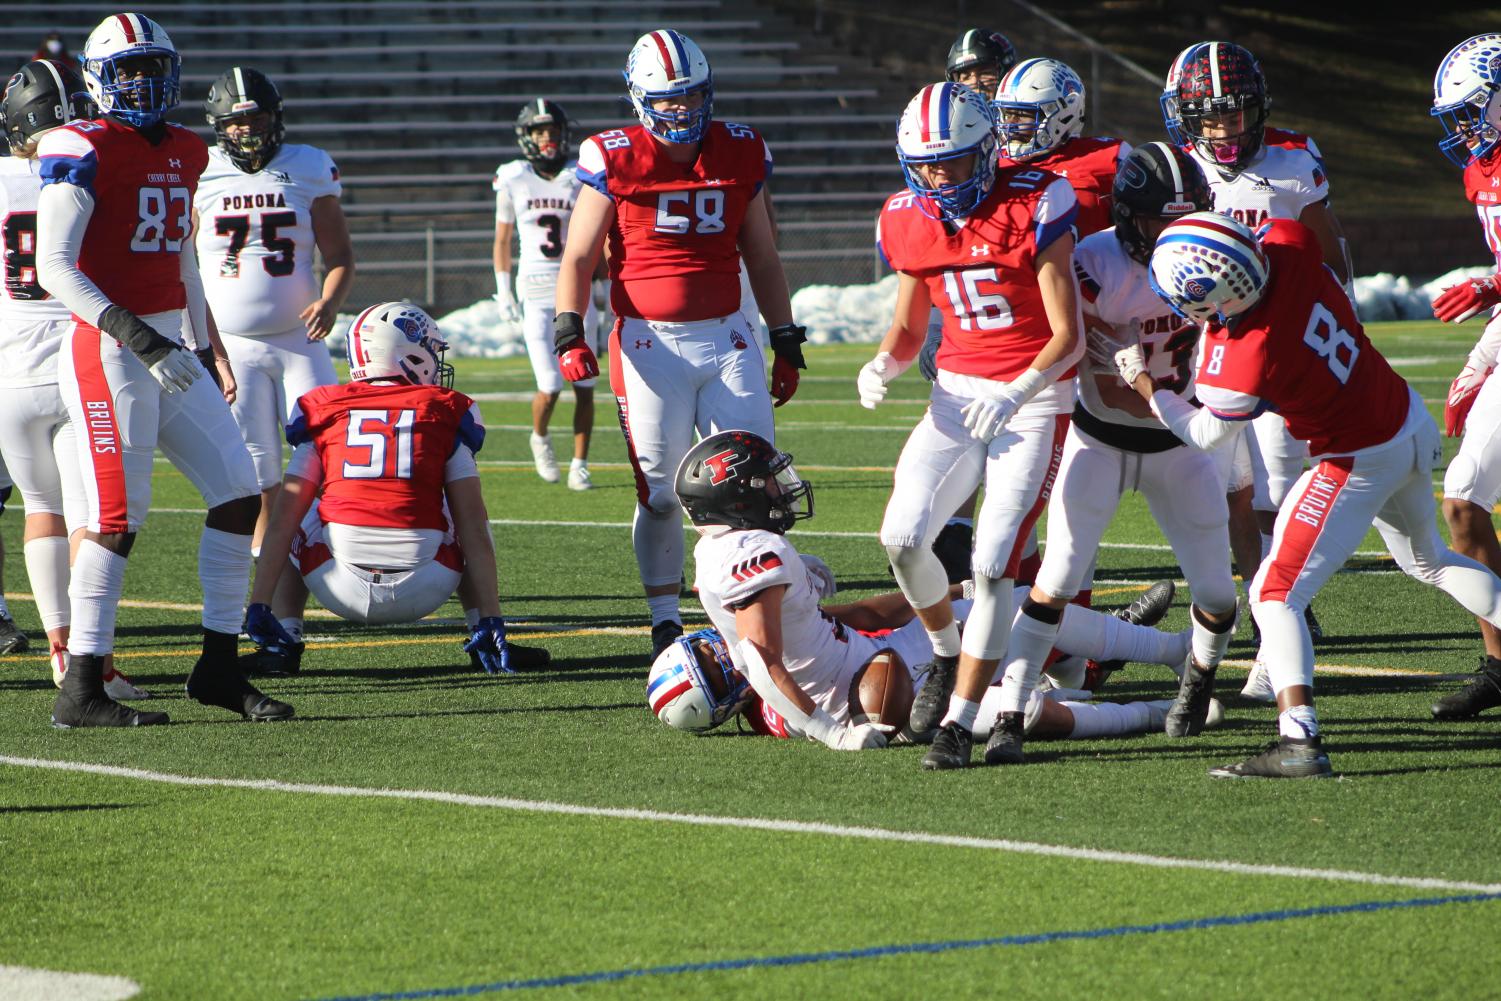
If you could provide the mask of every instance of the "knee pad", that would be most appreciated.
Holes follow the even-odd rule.
[[[886,549],[899,585],[912,606],[921,610],[938,604],[947,596],[949,587],[948,579],[941,563],[928,547],[920,545],[910,546],[888,545]]]

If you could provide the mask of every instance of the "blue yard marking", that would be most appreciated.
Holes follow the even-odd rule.
[[[1209,929],[1357,913],[1485,902],[1501,900],[1501,894],[1484,893],[1454,896],[1366,902],[1220,916],[1150,924],[1048,932],[977,939],[881,946],[860,949],[840,950],[614,970],[440,988],[326,998],[321,1001],[424,1001],[428,999],[477,996],[484,994],[619,981],[636,978],[775,967],[786,967],[917,954],[935,954],[955,951]]]

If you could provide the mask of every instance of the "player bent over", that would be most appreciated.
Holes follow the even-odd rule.
[[[1489,308],[1488,322],[1449,391],[1445,409],[1445,428],[1450,437],[1462,436],[1458,453],[1445,471],[1443,512],[1455,550],[1501,572],[1501,549],[1492,518],[1493,507],[1501,497],[1501,379],[1492,378],[1501,344],[1501,275],[1493,275],[1446,288],[1432,303],[1439,320],[1461,323]],[[1473,202],[1488,244],[1501,271],[1501,205],[1494,194],[1501,183],[1501,33],[1474,36],[1452,49],[1435,75],[1432,114],[1442,120],[1446,134],[1439,147],[1462,170],[1467,198]],[[1475,676],[1464,688],[1437,701],[1430,710],[1436,719],[1465,719],[1501,704],[1501,634],[1482,618],[1480,625],[1485,652]]]
[[[1431,470],[1441,454],[1439,434],[1423,403],[1368,340],[1344,291],[1324,263],[1314,231],[1293,220],[1273,220],[1259,241],[1246,226],[1220,215],[1198,212],[1168,226],[1157,241],[1150,265],[1155,286],[1170,306],[1204,326],[1196,386],[1202,410],[1155,386],[1145,371],[1140,346],[1132,343],[1114,355],[1121,375],[1180,438],[1201,448],[1211,448],[1257,414],[1276,407],[1297,439],[1308,443],[1315,465],[1300,477],[1278,515],[1271,550],[1250,587],[1251,611],[1261,627],[1263,657],[1277,698],[1279,739],[1263,753],[1209,772],[1216,777],[1329,777],[1332,773],[1313,706],[1313,649],[1302,609],[1355,549],[1373,522],[1402,571],[1447,593],[1470,612],[1501,625],[1501,579],[1482,565],[1446,549],[1436,529]],[[1204,717],[1215,674],[1190,665],[1182,691],[1196,719]]]
[[[900,275],[894,323],[856,381],[862,404],[873,409],[885,396],[888,384],[911,364],[927,326],[931,302],[943,312],[944,327],[930,407],[902,450],[880,533],[901,589],[930,633],[935,665],[914,704],[912,726],[918,733],[942,724],[923,767],[955,768],[967,765],[980,701],[1007,649],[1013,617],[1013,583],[1029,531],[1043,510],[1056,472],[1073,403],[1072,368],[1083,352],[1076,284],[1072,269],[1074,194],[1067,180],[1023,165],[998,169],[991,102],[970,89],[947,82],[926,87],[911,100],[898,125],[898,152],[910,189],[888,199],[879,222],[882,254]],[[977,520],[973,558],[975,604],[961,642],[942,565],[928,547],[948,517],[984,478],[986,495]],[[1002,726],[1020,736],[1026,695],[1008,689]],[[1058,624],[1059,611],[1029,603],[1021,620]]]
[[[723,652],[723,671],[737,670],[767,707],[774,732],[800,734],[839,750],[884,746],[889,733],[850,716],[850,689],[855,676],[883,649],[893,650],[914,681],[920,681],[933,657],[926,630],[902,594],[885,595],[849,605],[820,607],[819,601],[834,592],[833,573],[819,559],[801,556],[784,535],[795,521],[812,516],[812,487],[795,473],[790,456],[750,432],[728,431],[704,439],[687,454],[677,476],[677,495],[702,536],[695,549],[696,589],[717,635],[711,644]],[[1110,615],[1071,605],[1059,645],[1085,656],[1136,659],[1182,664],[1188,637],[1133,625]],[[703,730],[724,721],[739,693],[712,692],[713,705],[707,709],[694,698],[671,709],[677,697],[692,687],[695,672],[689,663],[702,632],[672,643],[656,660],[647,692],[653,709],[671,725]],[[1159,727],[1168,702],[1150,708],[1086,707],[1070,722],[1063,710],[1044,709],[1040,698],[1030,709],[1034,723],[1039,712],[1058,735],[1093,736],[1144,729],[1152,719]],[[992,687],[985,700],[993,706],[1002,694]],[[969,611],[969,601],[959,601],[960,615]]]
[[[206,351],[213,341],[195,256],[190,250],[192,197],[208,156],[203,140],[163,118],[179,101],[180,57],[160,24],[134,13],[108,16],[90,35],[84,50],[83,77],[104,118],[62,126],[43,135],[38,151],[43,188],[37,205],[38,273],[42,287],[69,307],[74,321],[59,352],[58,382],[78,437],[88,529],[71,570],[70,665],[52,716],[56,726],[126,726],[168,722],[164,713],[138,713],[109,699],[101,686],[105,658],[111,653],[127,557],[149,508],[156,447],[195,484],[209,508],[199,545],[198,568],[203,592],[203,651],[186,682],[190,698],[257,720],[287,719],[293,707],[265,696],[246,681],[237,664],[237,641],[251,565],[251,537],[260,504],[253,466],[228,407],[234,386],[220,348],[210,360],[225,385],[222,394],[179,338],[183,333]]]
[[[797,389],[805,331],[793,324],[790,301],[763,190],[772,170],[769,150],[756,129],[712,120],[713,83],[708,61],[697,45],[680,33],[666,28],[640,37],[629,54],[626,73],[631,101],[641,125],[599,133],[585,141],[579,153],[579,190],[557,286],[556,346],[565,379],[574,380],[598,374],[595,357],[585,340],[582,318],[596,262],[608,240],[612,311],[618,316],[610,338],[610,378],[637,485],[632,541],[651,617],[653,657],[683,632],[678,602],[684,559],[682,520],[672,478],[695,437],[737,427],[773,439],[772,397],[781,406]],[[757,306],[768,325],[774,359],[768,394],[764,356],[742,308],[739,269],[742,255]]]
[[[495,557],[475,459],[486,435],[473,400],[451,388],[453,369],[441,360],[447,346],[434,322],[422,309],[402,301],[368,307],[351,322],[348,334],[351,382],[312,390],[297,401],[286,438],[295,448],[268,528],[246,616],[245,631],[263,650],[260,669],[291,673],[301,669],[303,611],[310,590],[327,609],[348,620],[368,624],[409,623],[428,615],[458,590],[471,636],[465,646],[490,674],[514,671],[499,606]]]

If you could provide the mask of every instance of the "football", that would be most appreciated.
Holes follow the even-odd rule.
[[[914,695],[911,677],[905,664],[899,655],[891,649],[884,649],[878,653],[853,676],[849,703],[851,720],[856,723],[866,722],[890,726],[899,732],[907,725]]]

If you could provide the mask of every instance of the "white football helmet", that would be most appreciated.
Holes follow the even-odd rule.
[[[1159,236],[1150,261],[1149,278],[1152,289],[1178,314],[1196,323],[1214,321],[1221,324],[1253,307],[1261,299],[1269,277],[1269,264],[1260,243],[1250,229],[1234,219],[1211,212],[1195,212],[1169,224]]]
[[[1004,154],[1013,160],[1024,161],[1049,153],[1067,141],[1081,134],[1085,115],[1085,88],[1077,73],[1061,61],[1035,57],[1018,63],[1002,79],[995,97],[998,134],[1002,142]]]
[[[174,45],[160,25],[144,15],[122,12],[105,18],[88,37],[82,55],[82,74],[89,93],[102,113],[138,127],[156,124],[179,103],[181,62]]]
[[[351,381],[401,378],[413,384],[452,386],[454,368],[443,361],[448,346],[435,321],[422,309],[408,302],[387,302],[370,307],[357,315],[348,328],[347,338]]]
[[[734,667],[727,646],[718,632],[711,628],[678,638],[657,657],[650,670],[646,693],[649,706],[660,720],[672,728],[697,733],[708,732],[741,712],[754,698],[748,683]]]
[[[709,63],[700,48],[688,37],[672,29],[658,29],[639,38],[630,51],[624,73],[631,102],[639,120],[649,131],[668,142],[691,143],[701,141],[712,120],[713,82]],[[702,105],[694,111],[658,112],[652,108],[652,101],[702,92]]]
[[[933,219],[952,219],[966,216],[987,197],[994,183],[996,161],[995,117],[989,101],[971,88],[948,82],[927,85],[910,100],[898,123],[896,151],[908,185],[920,210]],[[973,156],[970,176],[965,180],[931,186],[916,166],[953,161]]]
[[[1501,89],[1501,34],[1489,33],[1475,36],[1461,43],[1449,52],[1439,66],[1434,79],[1434,99],[1430,114],[1439,118],[1444,127],[1445,137],[1438,144],[1441,151],[1460,168],[1488,156],[1501,142],[1501,101],[1496,97]]]

